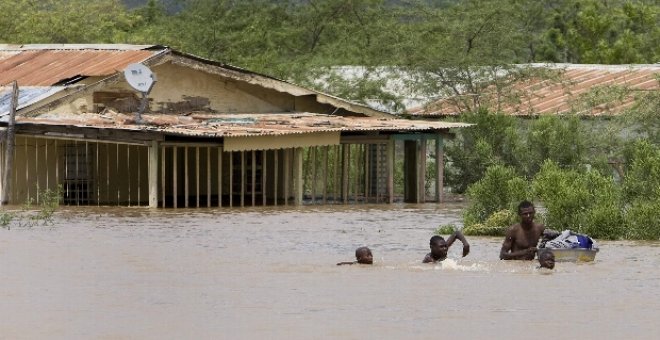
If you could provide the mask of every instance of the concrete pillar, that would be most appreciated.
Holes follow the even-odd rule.
[[[158,183],[159,145],[158,141],[152,141],[150,146],[148,148],[149,159],[148,166],[149,197],[149,208],[158,208]]]
[[[302,205],[303,193],[303,148],[298,147],[294,149],[294,168],[293,166],[294,174],[294,201],[296,206]]]

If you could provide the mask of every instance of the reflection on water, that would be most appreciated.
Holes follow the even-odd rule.
[[[81,339],[298,338],[406,338],[425,339],[447,337],[519,339],[559,333],[582,338],[652,338],[659,334],[660,298],[660,242],[600,242],[601,249],[594,263],[558,263],[554,271],[537,270],[537,262],[498,261],[500,238],[470,237],[471,254],[460,259],[460,242],[449,250],[449,259],[439,264],[421,264],[434,228],[447,223],[460,224],[460,205],[399,205],[393,206],[328,207],[309,209],[165,210],[93,208],[64,210],[57,213],[55,226],[26,229],[0,229],[0,266],[2,273],[0,320],[1,339]],[[367,244],[374,253],[374,265],[335,266],[336,262],[353,260],[355,247]]]

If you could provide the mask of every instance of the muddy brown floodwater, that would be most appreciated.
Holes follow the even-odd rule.
[[[398,205],[288,209],[200,210],[150,210],[143,208],[92,208],[59,210],[54,225],[46,227],[0,229],[0,339],[424,339],[447,338],[482,339],[657,339],[660,334],[660,242],[640,242],[600,241],[601,250],[594,263],[558,263],[554,271],[538,271],[536,262],[498,261],[501,238],[469,237],[471,252],[467,258],[460,258],[460,242],[450,249],[449,259],[438,265],[420,263],[428,249],[428,241],[437,225],[460,222],[460,205]],[[368,244],[374,254],[374,265],[335,266],[335,262],[352,260],[355,247]]]

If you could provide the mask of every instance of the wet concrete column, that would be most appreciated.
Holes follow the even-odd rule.
[[[158,204],[158,165],[159,145],[158,141],[152,141],[150,146],[148,148],[149,159],[148,166],[149,197],[149,208],[157,208]]]
[[[294,202],[296,206],[302,205],[303,191],[303,148],[298,147],[294,149],[294,164],[293,168],[294,184]]]

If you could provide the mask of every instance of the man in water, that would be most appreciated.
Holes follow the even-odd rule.
[[[454,242],[457,238],[463,243],[463,258],[469,253],[469,245],[467,241],[463,235],[460,231],[455,231],[446,241],[443,237],[436,235],[430,238],[430,246],[431,252],[427,254],[423,260],[423,263],[433,263],[445,260],[447,257],[448,249]]]
[[[534,205],[528,201],[522,201],[518,207],[518,215],[520,216],[521,222],[513,225],[507,230],[504,241],[501,248],[500,255],[500,259],[505,260],[533,260],[537,251],[537,244],[545,229],[544,225],[539,223],[534,223],[535,210]]]
[[[356,261],[350,262],[340,262],[336,264],[339,265],[344,265],[349,264],[351,265],[356,263],[361,264],[369,264],[369,265],[373,264],[373,256],[371,251],[368,247],[364,246],[356,249],[355,253],[356,259]]]
[[[553,253],[550,249],[545,248],[541,248],[538,252],[538,257],[540,268],[554,269],[555,263],[555,257]]]

